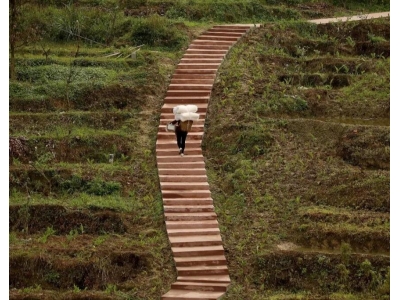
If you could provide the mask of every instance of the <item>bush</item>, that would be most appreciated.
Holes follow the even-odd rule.
[[[119,192],[121,189],[121,184],[117,182],[107,182],[100,179],[88,180],[84,180],[83,178],[74,175],[69,179],[62,182],[60,184],[61,189],[65,191],[70,194],[73,194],[77,192],[83,192],[92,195],[102,196],[106,195],[110,195]]]
[[[158,47],[164,47],[172,49],[179,49],[183,47],[188,41],[188,37],[177,29],[172,22],[163,17],[157,15],[153,15],[146,19],[142,17],[134,26],[131,37],[135,45],[140,45],[144,44],[149,46]]]

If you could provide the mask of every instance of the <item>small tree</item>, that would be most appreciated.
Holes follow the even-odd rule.
[[[22,11],[28,2],[28,0],[9,0],[9,40],[10,62],[10,75],[9,73],[11,79],[16,79],[15,64],[15,53],[18,48],[40,39],[40,32],[37,26],[32,26],[26,19],[22,17]]]

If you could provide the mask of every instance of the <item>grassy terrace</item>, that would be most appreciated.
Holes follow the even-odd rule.
[[[18,39],[22,40],[24,27],[38,29],[15,53],[15,78],[9,80],[9,299],[159,299],[175,279],[175,269],[165,228],[155,155],[155,144],[161,106],[172,73],[188,45],[200,33],[217,23],[263,23],[262,27],[249,33],[231,51],[219,70],[208,108],[203,146],[207,172],[233,282],[224,299],[390,299],[390,19],[384,19],[322,25],[308,24],[308,19],[390,10],[389,1],[273,1],[196,1],[86,0],[64,5],[34,1],[22,6]]]

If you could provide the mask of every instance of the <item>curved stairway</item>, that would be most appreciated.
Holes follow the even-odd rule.
[[[204,158],[202,154],[201,145],[206,114],[213,84],[219,67],[225,56],[234,44],[255,25],[222,25],[215,26],[202,34],[190,45],[177,67],[169,85],[161,112],[159,129],[156,146],[157,163],[163,200],[166,227],[173,254],[178,276],[176,282],[172,284],[170,291],[163,295],[162,299],[176,300],[191,299],[219,299],[226,291],[230,283],[228,269],[216,214],[214,210],[213,201],[207,180]],[[174,132],[165,132],[165,125],[175,119],[172,111],[175,106],[180,104],[194,104],[198,106],[199,120],[194,122],[192,130],[187,136],[185,154],[184,158],[179,155]]]

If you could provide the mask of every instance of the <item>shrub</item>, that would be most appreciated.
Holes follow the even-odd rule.
[[[176,28],[172,22],[163,17],[157,15],[153,15],[148,18],[140,18],[134,26],[131,37],[135,45],[140,45],[144,44],[149,46],[160,47],[164,47],[172,49],[179,49],[187,43],[188,39],[186,35],[185,35]]]

